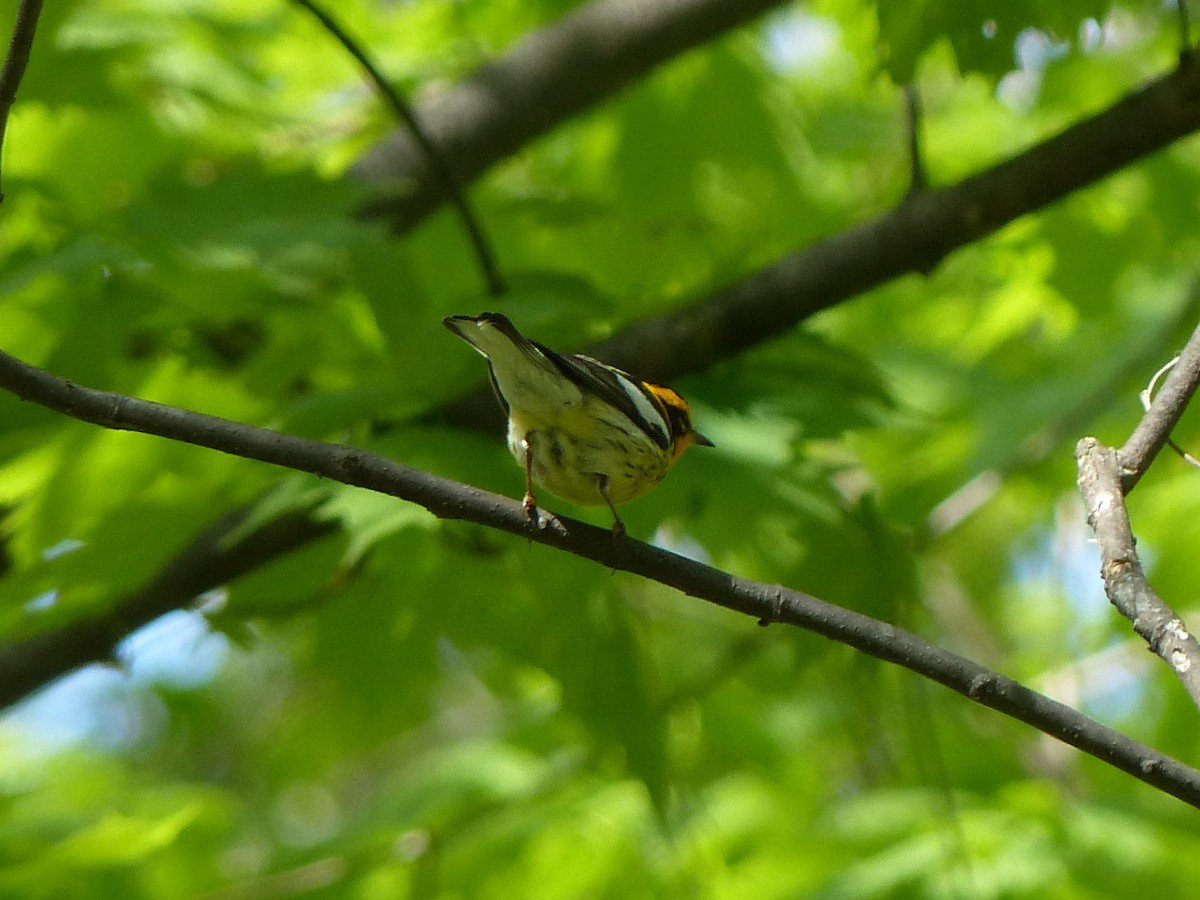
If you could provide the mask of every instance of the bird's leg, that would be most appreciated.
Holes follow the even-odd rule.
[[[608,476],[601,473],[598,477],[598,482],[599,492],[615,518],[612,528],[614,537],[625,536],[625,526],[618,513],[608,494]]]
[[[522,506],[524,513],[529,520],[536,523],[538,517],[536,500],[533,490],[533,478],[532,473],[533,463],[532,432],[526,434],[521,443],[524,451],[524,464],[526,479],[526,485],[525,494],[522,501]]]

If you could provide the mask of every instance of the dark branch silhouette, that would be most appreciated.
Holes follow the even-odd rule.
[[[506,289],[489,240],[468,199],[461,179],[450,162],[429,137],[411,106],[400,93],[385,77],[362,46],[350,36],[330,14],[311,0],[291,0],[297,5],[309,11],[326,30],[349,52],[373,83],[400,121],[406,125],[412,137],[424,155],[432,175],[462,221],[484,276],[490,296],[501,296]]]
[[[1189,55],[1179,69],[1152,82],[1107,109],[1020,154],[955,185],[913,196],[892,210],[806,248],[679,312],[631,325],[589,352],[644,377],[669,381],[789,329],[805,317],[910,271],[926,271],[955,249],[1167,145],[1200,125],[1200,67],[1189,64]],[[670,0],[622,22],[618,13],[629,0],[605,0],[585,7],[522,42],[511,53],[445,96],[450,97],[420,111],[421,118],[453,132],[453,140],[433,129],[438,145],[469,144],[475,173],[606,92],[611,92],[668,55],[740,22],[772,4],[722,0]],[[500,420],[491,394],[482,390],[441,411],[441,418],[469,427],[499,427]],[[424,200],[406,210],[431,210],[440,198],[417,153],[392,157],[391,174],[411,177]],[[554,82],[574,59],[590,59],[603,71],[578,95],[574,83]],[[509,84],[512,92],[499,95],[484,88],[490,79]],[[545,92],[564,92],[546,107],[536,105]],[[558,49],[540,63],[533,49],[542,46]],[[221,548],[213,546],[213,569],[224,565]],[[174,605],[187,605],[192,596],[175,595]]]
[[[517,503],[350,448],[315,442],[66,382],[0,354],[0,383],[20,396],[98,425],[150,433],[313,473],[416,502],[440,516],[474,521],[659,581],[765,622],[785,622],[828,636],[937,681],[983,704],[1019,719],[1199,808],[1200,773],[995,672],[938,648],[905,631],[786,588],[751,582],[635,541],[614,541],[610,532],[552,516],[531,525]],[[703,367],[790,327],[804,317],[908,271],[927,271],[952,250],[1170,143],[1200,125],[1200,76],[1188,65],[1031,150],[950,188],[909,197],[893,211],[816,244],[681,312],[633,327],[601,347],[603,356],[653,377],[669,377]],[[567,16],[556,34],[538,33],[439,103],[430,134],[469,179],[526,141],[645,71],[658,61],[775,5],[725,0],[670,0],[650,5],[621,0],[602,0]],[[273,547],[267,539],[272,523],[246,539],[241,556],[212,549],[235,525],[218,521],[158,577],[165,582],[174,571],[178,583],[149,601],[143,591],[128,599],[129,607],[147,617],[185,601],[217,578],[230,578],[320,534],[302,517],[285,522]],[[40,654],[60,631],[0,651],[0,661],[38,658],[42,668],[25,685],[30,690],[92,655],[103,659],[128,628],[120,607],[77,634],[72,657],[53,660]],[[414,179],[416,190],[387,209],[394,222],[412,224],[442,198],[434,179],[427,174]],[[612,64],[577,90],[545,76],[559,66],[578,70],[586,59]],[[614,13],[638,13],[645,26],[630,44],[622,44]],[[403,151],[391,157],[390,175],[429,168],[429,161]],[[696,14],[690,30],[676,30],[670,16],[682,10]],[[197,574],[216,558],[226,567],[214,573]],[[19,75],[1,82],[14,92]],[[36,10],[39,4],[25,1],[21,11]]]
[[[1200,128],[1200,65],[1182,67],[1021,154],[951,186],[908,196],[892,210],[798,251],[691,306],[632,326],[593,348],[597,356],[618,365],[634,365],[643,377],[669,380],[687,372],[698,371],[789,330],[805,318],[902,275],[928,272],[955,250],[971,244],[1021,216],[1043,208]]]
[[[147,433],[323,476],[416,503],[441,518],[458,519],[500,530],[586,558],[610,568],[634,573],[766,623],[784,623],[807,629],[929,678],[983,705],[1020,720],[1200,809],[1200,772],[1011,679],[928,642],[913,633],[785,587],[754,582],[629,538],[615,539],[611,531],[539,511],[538,522],[531,522],[518,502],[445,479],[355,448],[318,442],[152,402],[79,386],[0,352],[0,385],[19,397],[103,427]],[[20,645],[1,653],[29,657],[29,645]]]
[[[228,536],[244,524],[250,510],[243,508],[223,516],[206,529],[143,587],[116,602],[106,616],[87,618],[0,648],[0,708],[11,705],[66,673],[92,662],[112,658],[116,645],[132,631],[181,606],[206,591],[225,584],[269,561],[334,531],[333,523],[322,523],[301,514],[284,515],[258,527],[230,546]]]
[[[903,93],[905,104],[905,121],[908,146],[909,180],[907,190],[909,194],[916,194],[928,189],[928,178],[925,166],[921,140],[922,114],[921,96],[916,85],[911,83],[904,86]]]
[[[455,87],[418,106],[417,114],[432,142],[441,149],[464,180],[471,181],[536,138],[641,77],[660,64],[784,3],[778,0],[594,0],[575,9],[550,24],[525,36],[501,57],[487,64]],[[398,231],[412,226],[443,203],[444,193],[412,135],[400,130],[386,139],[361,161],[357,171],[368,179],[401,186],[400,190],[370,204],[364,213],[387,219]]]
[[[42,0],[22,0],[17,10],[13,32],[0,74],[0,151],[2,151],[9,116],[29,59],[42,7]],[[0,203],[3,199],[3,192],[0,188]]]
[[[700,371],[786,332],[806,318],[903,275],[928,273],[952,252],[973,243],[1022,216],[1038,210],[1137,161],[1200,128],[1200,65],[1185,64],[1091,117],[1009,159],[951,186],[908,194],[891,210],[801,249],[727,287],[678,310],[629,325],[605,341],[586,347],[585,352],[651,380],[670,382],[686,374]],[[499,421],[490,394],[482,388],[446,410],[446,419],[457,424],[496,427]]]

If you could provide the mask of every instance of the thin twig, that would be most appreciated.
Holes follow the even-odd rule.
[[[1139,397],[1142,403],[1145,412],[1149,412],[1153,402],[1153,398],[1158,386],[1158,382],[1170,371],[1175,367],[1179,360],[1179,356],[1177,355],[1170,360],[1156,371],[1148,383],[1146,388],[1140,392]]]
[[[21,0],[17,13],[13,32],[0,74],[0,153],[2,153],[5,134],[11,110],[28,63],[42,7],[42,0]],[[0,187],[0,203],[4,198],[3,191]]]
[[[590,559],[608,568],[631,572],[764,622],[781,622],[809,630],[925,676],[983,705],[1024,722],[1200,809],[1200,772],[1027,687],[897,627],[788,588],[749,581],[633,539],[614,540],[610,531],[564,518],[545,516],[532,523],[518,502],[445,479],[354,448],[318,442],[118,394],[82,387],[0,352],[0,388],[73,417],[110,428],[148,433],[319,475],[414,502],[440,517],[471,521]]]
[[[489,241],[468,200],[463,182],[448,157],[434,143],[422,126],[414,109],[386,78],[360,44],[350,36],[332,16],[311,0],[291,0],[297,5],[309,11],[328,32],[349,52],[385,99],[394,113],[409,129],[414,139],[425,154],[435,176],[461,219],[470,239],[491,295],[497,297],[505,294],[506,288]]]
[[[916,86],[910,82],[904,86],[903,92],[905,100],[906,124],[910,172],[909,183],[907,191],[909,195],[922,193],[928,189],[928,180],[921,147],[921,131],[922,107],[920,95]]]
[[[1147,387],[1140,392],[1139,397],[1146,412],[1151,410],[1158,381],[1178,363],[1180,357],[1176,356],[1156,372],[1152,377]],[[1185,450],[1168,435],[1166,446],[1172,450],[1186,463],[1195,467],[1200,467],[1200,460]]]
[[[1189,0],[1176,0],[1180,33],[1180,54],[1182,59],[1190,53],[1193,48],[1191,37],[1191,32],[1190,19],[1188,5]]]
[[[1198,327],[1168,373],[1152,404],[1119,452],[1122,492],[1127,495],[1137,483],[1169,439],[1172,430],[1179,420],[1200,383],[1200,327]]]

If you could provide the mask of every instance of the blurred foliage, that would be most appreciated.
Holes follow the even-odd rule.
[[[337,535],[270,564],[124,641],[120,669],[89,667],[0,719],[0,897],[493,897],[1125,897],[1151,892],[1185,896],[1200,876],[1194,813],[1119,773],[916,679],[810,635],[755,623],[621,574],[350,489],[142,435],[106,433],[0,394],[0,643],[106,611],[225,511],[253,502],[260,518],[302,507],[339,526]],[[369,189],[344,173],[392,124],[351,63],[301,9],[264,0],[77,0],[49,4],[5,145],[0,251],[0,341],[6,351],[83,383],[372,450],[515,497],[522,478],[496,436],[431,425],[423,414],[483,382],[482,362],[440,329],[440,317],[501,305],[529,334],[566,349],[721,288],[790,251],[895,204],[907,189],[902,82],[920,87],[929,177],[941,185],[988,166],[1112,101],[1176,58],[1175,11],[1145,1],[973,4],[823,0],[791,7],[680,58],[521,151],[471,191],[514,291],[501,302],[485,296],[458,222],[445,212],[398,239],[353,214]],[[1119,444],[1139,415],[1136,392],[1183,341],[1197,319],[1200,171],[1194,138],[955,254],[933,273],[888,284],[679,384],[718,450],[690,452],[659,490],[626,509],[629,531],[746,576],[790,585],[899,624],[1035,685],[1186,760],[1196,761],[1195,709],[1105,604],[1074,489],[1072,442],[1087,431]],[[347,2],[331,7],[403,88],[436,91],[574,5],[564,0]],[[1158,589],[1185,609],[1193,605],[1200,480],[1177,460],[1164,458],[1132,497],[1136,529]],[[1191,417],[1177,436],[1200,445],[1200,420]]]

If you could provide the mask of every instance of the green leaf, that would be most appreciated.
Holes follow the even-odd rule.
[[[91,825],[73,834],[54,849],[53,854],[63,865],[80,868],[101,867],[132,864],[144,859],[176,841],[184,830],[197,819],[201,811],[200,803],[193,803],[165,816],[153,819],[130,816],[115,812],[109,813]]]

